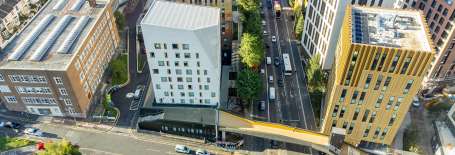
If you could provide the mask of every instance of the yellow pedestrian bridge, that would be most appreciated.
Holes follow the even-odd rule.
[[[312,148],[329,154],[334,154],[329,151],[330,145],[330,139],[329,135],[322,134],[318,132],[306,130],[281,124],[266,122],[255,121],[243,118],[220,110],[219,115],[219,121],[220,130],[223,131],[236,133],[248,135],[285,142],[297,144],[312,147]]]

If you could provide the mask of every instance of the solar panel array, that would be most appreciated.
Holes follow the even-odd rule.
[[[25,52],[25,51],[29,49],[30,47],[44,30],[45,29],[46,29],[48,25],[52,22],[55,17],[55,16],[51,14],[47,14],[49,15],[46,15],[28,35],[21,43],[13,52],[13,53],[9,55],[8,60],[12,60],[16,61],[20,59]]]
[[[89,21],[90,17],[88,16],[82,16],[77,22],[76,24],[70,32],[68,36],[66,37],[64,41],[57,50],[57,53],[63,54],[67,54],[76,40],[77,38],[80,34]]]
[[[66,6],[67,0],[59,0],[58,3],[51,9],[55,11],[60,10],[63,8],[64,8],[65,4]]]
[[[85,2],[85,0],[77,0],[76,3],[73,4],[70,9],[72,11],[79,11],[81,7],[82,7]]]
[[[30,58],[29,60],[36,61],[40,61],[48,50],[53,44],[56,40],[61,34],[71,21],[73,18],[73,17],[69,15],[65,15],[57,24],[52,31],[45,39],[43,43],[41,44],[40,45]]]

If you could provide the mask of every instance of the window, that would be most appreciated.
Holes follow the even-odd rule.
[[[186,77],[186,82],[192,82],[192,78],[190,77]]]
[[[211,92],[211,97],[216,97],[216,93],[215,92]]]
[[[30,87],[16,86],[16,91],[20,94],[52,94],[52,92],[49,87]]]
[[[36,75],[9,75],[9,79],[10,77],[11,82],[16,83],[20,82],[25,83],[47,83],[47,81],[45,77],[44,76]]]
[[[344,122],[342,128],[346,129],[348,124],[348,122]]]
[[[184,58],[191,58],[191,54],[189,53],[184,53]]]
[[[161,77],[161,82],[167,82],[168,78],[166,77]]]
[[[409,56],[405,58],[403,67],[402,68],[400,74],[405,74],[408,68],[412,58],[413,57],[409,57]]]
[[[364,89],[368,89],[369,86],[372,78],[372,74],[368,74],[368,76],[367,76],[365,84]]]
[[[153,69],[153,73],[155,74],[159,74],[159,70],[157,69]]]
[[[344,116],[344,114],[346,110],[345,106],[344,108],[343,106],[340,112],[339,118],[343,118]]]
[[[397,115],[395,111],[392,115],[392,116],[388,124],[388,126],[392,126],[395,120]]]
[[[22,97],[22,102],[23,100],[24,104],[56,104],[56,102],[54,98],[38,97]]]
[[[382,75],[379,75],[375,85],[374,90],[378,90],[381,84],[383,76],[382,78]]]
[[[368,109],[366,109],[362,118],[362,122],[368,121],[367,120],[370,110]]]
[[[65,88],[59,88],[59,91],[62,96],[67,96],[68,94],[68,93]]]
[[[11,92],[10,88],[6,85],[0,85],[0,93],[10,93]]]
[[[356,102],[358,95],[358,91],[354,91],[352,96],[351,101],[350,103],[353,104]]]
[[[352,122],[349,127],[348,130],[348,132],[346,133],[351,134],[355,125],[355,124],[356,123]]]
[[[377,127],[374,134],[373,138],[376,139],[379,134],[380,130],[380,127]]]
[[[54,77],[54,80],[55,84],[63,84],[62,78],[60,77]]]
[[[383,63],[384,65],[387,56],[387,52],[383,52],[385,53],[383,54],[382,55],[379,65],[377,69],[378,71],[382,71]]]
[[[154,58],[155,57],[155,53],[153,52],[151,52],[149,53],[151,58]]]
[[[175,53],[175,57],[178,58],[180,58],[180,53]]]
[[[164,66],[165,64],[165,62],[163,61],[158,61],[158,65],[160,66]]]
[[[353,120],[357,120],[360,110],[360,108],[356,108],[353,116]]]
[[[154,45],[155,49],[161,49],[161,45],[159,43],[155,43]]]
[[[390,83],[391,79],[391,77],[387,77],[384,83],[384,85],[382,89],[382,91],[388,90],[387,89]]]
[[[174,44],[176,43],[172,44],[172,49],[176,50],[177,48],[178,50],[178,44]]]
[[[188,62],[186,60],[184,63],[184,67],[188,67]]]
[[[185,50],[189,50],[189,44],[182,44],[182,49]]]
[[[11,103],[17,103],[17,100],[15,96],[4,96],[4,97],[6,101],[6,102]]]
[[[186,75],[192,75],[192,70],[191,69],[187,69],[186,71]]]
[[[181,75],[182,74],[182,70],[180,69],[176,69],[175,72],[176,70],[176,75]]]
[[[177,82],[183,82],[183,78],[181,77],[177,77]]]
[[[207,90],[209,90],[209,85],[204,85],[204,89]]]
[[[389,110],[391,107],[394,101],[394,96],[390,96],[389,100],[386,106],[386,110]]]
[[[169,92],[164,92],[164,96],[169,96]]]
[[[384,96],[383,94],[380,94],[376,102],[375,107],[375,108],[379,108],[383,100]]]
[[[382,141],[385,137],[388,131],[388,127],[385,127],[380,137],[380,138]]]
[[[391,67],[389,69],[389,73],[393,73],[395,70],[397,64],[399,60],[400,56],[401,53],[399,51],[394,57],[392,61]]]
[[[177,68],[179,66],[179,62],[177,61],[174,63]]]
[[[332,127],[336,127],[337,123],[337,120],[333,120],[332,123]]]
[[[346,89],[343,89],[341,93],[340,99],[339,100],[340,102],[344,102],[344,101],[347,91]]]
[[[161,88],[160,84],[156,84],[155,87],[157,89],[161,89]]]
[[[369,123],[373,123],[375,119],[376,116],[376,112],[373,112],[370,118]]]
[[[336,117],[337,114],[339,109],[339,105],[335,105],[334,108],[332,115],[332,117]]]
[[[410,88],[412,87],[413,81],[414,80],[408,80],[408,81],[404,89],[403,94],[407,94],[408,93]]]
[[[188,92],[188,96],[190,97],[194,97],[194,92]]]
[[[395,111],[397,111],[399,109],[401,102],[402,104],[403,98],[404,97],[398,97],[397,102],[395,105],[394,110]]]
[[[204,75],[207,75],[208,73],[208,71],[206,70],[204,70]]]
[[[199,53],[195,53],[197,59],[198,57],[199,59]]]
[[[368,137],[369,131],[370,133],[371,125],[368,125],[366,129],[364,130],[363,137]]]
[[[70,106],[72,106],[72,102],[71,99],[64,99],[64,101],[65,105]]]
[[[184,86],[182,85],[178,85],[178,89],[180,90],[184,89]]]
[[[366,92],[362,92],[359,99],[358,103],[359,105],[363,104],[365,96],[366,96]]]
[[[379,51],[377,54],[376,52],[371,68],[369,69],[373,70],[376,69],[377,64],[379,60],[380,55]]]

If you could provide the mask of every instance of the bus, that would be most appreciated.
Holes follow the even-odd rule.
[[[285,53],[282,54],[283,59],[284,69],[284,74],[287,75],[292,75],[292,68],[290,60],[289,54]]]
[[[275,88],[274,87],[270,87],[269,90],[270,95],[269,93],[269,98],[272,102],[275,98]]]
[[[280,1],[274,1],[274,5],[275,15],[276,19],[280,19],[281,13],[281,6]]]

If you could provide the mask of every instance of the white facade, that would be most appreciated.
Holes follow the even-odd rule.
[[[307,6],[305,15],[304,28],[301,43],[304,49],[308,55],[312,56],[318,53],[321,57],[320,63],[323,69],[327,70],[331,69],[334,58],[334,54],[338,39],[345,12],[346,6],[354,4],[357,5],[362,5],[374,7],[385,7],[392,8],[397,0],[309,0]]]
[[[220,10],[216,8],[162,1],[156,1],[152,5],[149,11],[143,19],[141,24],[150,72],[155,101],[160,104],[179,104],[202,105],[218,105],[220,98],[221,62],[221,48],[220,41],[221,37],[220,26]]]

